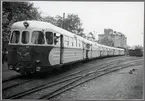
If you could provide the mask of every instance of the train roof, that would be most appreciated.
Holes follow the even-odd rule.
[[[90,43],[92,42],[88,40],[83,38],[84,37],[81,37],[75,34],[63,29],[52,24],[48,22],[39,21],[31,20],[27,20],[25,21],[21,21],[17,22],[12,25],[11,29],[26,29],[24,25],[24,22],[26,22],[30,25],[26,28],[30,30],[33,29],[40,29],[47,30],[45,29],[50,30],[51,30],[51,31],[65,35],[72,37],[75,37],[85,42]]]
[[[113,49],[124,50],[124,49],[114,47],[108,46],[101,44],[97,43],[98,46],[108,48]]]
[[[108,46],[100,44],[99,43],[90,41],[82,37],[68,31],[54,25],[48,22],[39,21],[33,20],[24,20],[26,21],[21,21],[14,23],[11,27],[11,29],[26,29],[25,25],[24,27],[24,22],[26,22],[30,25],[26,28],[30,30],[35,29],[46,30],[46,29],[51,31],[65,35],[72,37],[74,37],[83,41],[87,43],[94,44],[92,43],[96,43],[98,46],[103,47],[114,49],[118,49],[122,50],[123,49]]]
[[[28,20],[24,21],[20,21],[13,24],[11,28],[14,29],[26,29],[24,25],[24,22],[26,22],[30,25],[26,28],[30,30],[33,29],[41,29],[46,30],[46,29],[61,33],[62,34],[66,34],[67,32],[67,35],[71,35],[71,33],[67,31],[52,24],[48,22],[39,21],[31,20]]]

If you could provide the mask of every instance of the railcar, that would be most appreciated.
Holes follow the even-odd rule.
[[[11,33],[10,40],[8,46],[8,69],[13,70],[23,74],[29,74],[39,72],[44,72],[55,67],[59,67],[59,66],[79,61],[87,60],[103,56],[103,57],[109,55],[109,56],[116,55],[121,55],[121,54],[117,53],[120,49],[118,48],[109,47],[104,45],[98,44],[97,42],[93,42],[83,38],[77,35],[65,30],[53,25],[52,24],[40,21],[31,21],[27,20],[29,21],[22,21],[14,23],[11,28]],[[122,55],[125,53],[122,52]]]
[[[143,55],[143,51],[140,49],[130,49],[128,50],[129,52],[130,57],[131,56],[135,56],[142,57]]]

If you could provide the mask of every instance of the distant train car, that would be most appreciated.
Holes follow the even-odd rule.
[[[21,21],[13,24],[11,28],[11,33],[8,50],[8,69],[13,70],[23,74],[29,74],[39,72],[44,72],[55,67],[59,67],[59,66],[76,62],[95,58],[100,57],[119,55],[123,55],[125,53],[119,54],[118,50],[119,51],[121,49],[117,48],[110,47],[93,42],[83,38],[77,35],[60,28],[49,23],[44,22],[40,21]]]
[[[141,56],[139,57],[143,56],[143,51],[140,49],[129,49],[128,51],[130,56]]]

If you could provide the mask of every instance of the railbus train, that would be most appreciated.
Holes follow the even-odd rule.
[[[25,21],[20,21],[13,24],[11,28],[11,34],[8,46],[8,66],[9,70],[13,70],[22,74],[29,74],[48,71],[52,68],[55,67],[59,67],[63,65],[72,63],[85,60],[94,59],[92,58],[111,56],[124,55],[125,52],[124,49],[111,47],[99,44],[97,42],[93,42],[86,39],[82,37],[65,30],[47,22],[37,21],[32,20],[29,20]]]

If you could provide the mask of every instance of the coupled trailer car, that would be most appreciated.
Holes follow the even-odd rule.
[[[27,20],[29,21],[22,21],[14,23],[11,28],[11,33],[10,40],[8,46],[8,69],[16,71],[22,74],[27,74],[39,72],[43,72],[47,71],[52,68],[55,67],[79,61],[88,60],[93,58],[109,56],[124,55],[124,49],[111,47],[99,44],[97,42],[93,42],[86,39],[63,29],[46,22],[38,21],[31,21]]]

